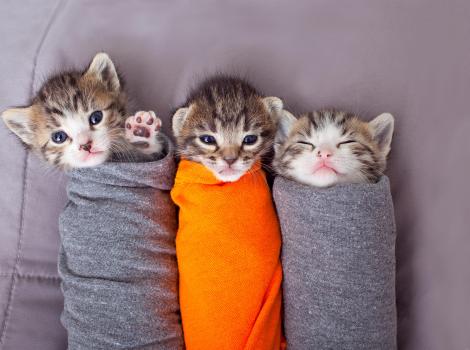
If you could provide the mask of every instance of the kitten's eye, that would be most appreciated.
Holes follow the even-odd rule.
[[[64,131],[59,131],[52,133],[51,138],[54,143],[60,144],[67,140],[68,136]]]
[[[248,145],[252,145],[256,143],[258,139],[258,136],[254,135],[246,135],[243,140],[243,144]]]
[[[353,140],[346,140],[348,141],[341,142],[337,144],[337,148],[338,148],[342,145],[357,142]]]
[[[208,135],[203,135],[199,137],[200,141],[204,143],[209,145],[213,145],[216,144],[216,140],[214,136]]]
[[[95,125],[99,124],[102,120],[103,116],[103,113],[100,111],[95,111],[90,115],[89,120],[90,125]]]
[[[315,145],[311,143],[303,141],[298,141],[296,142],[303,145],[307,145],[311,147],[313,152],[314,148],[315,150]]]

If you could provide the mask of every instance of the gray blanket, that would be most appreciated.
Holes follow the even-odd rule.
[[[274,184],[273,193],[281,225],[283,242],[282,257],[284,276],[283,288],[285,333],[289,350],[306,349],[379,349],[383,350],[396,349],[395,263],[395,241],[396,237],[393,206],[388,180],[385,176],[376,184],[362,184],[340,185],[326,189],[318,189],[277,177]]]
[[[64,296],[64,309],[61,320],[68,333],[68,349],[182,349],[183,345],[178,303],[177,268],[175,253],[176,211],[169,195],[175,174],[174,153],[170,152],[165,158],[152,162],[138,163],[110,162],[95,168],[78,169],[71,172],[67,189],[69,202],[60,218],[61,247],[59,259],[59,268]]]

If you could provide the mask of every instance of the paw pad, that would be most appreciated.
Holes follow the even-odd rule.
[[[125,129],[126,139],[135,146],[141,148],[148,148],[152,149],[158,146],[157,136],[156,137],[161,127],[161,120],[157,117],[153,111],[145,112],[147,111],[141,111],[128,118],[125,123]]]

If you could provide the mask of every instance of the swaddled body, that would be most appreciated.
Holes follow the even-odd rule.
[[[93,168],[77,169],[69,173],[68,192],[69,202],[60,218],[61,246],[59,260],[59,269],[65,301],[61,320],[68,332],[69,349],[183,349],[183,343],[180,325],[177,284],[178,275],[175,256],[176,211],[168,193],[173,183],[175,165],[171,151],[163,159],[141,163],[109,162]]]
[[[273,194],[281,224],[283,245],[282,249],[284,308],[284,325],[288,349],[296,350],[311,349],[396,349],[395,264],[395,227],[393,207],[388,180],[383,174],[393,131],[393,117],[385,113],[367,124],[351,114],[337,111],[326,110],[307,114],[297,119],[285,112],[279,131],[274,166],[280,175],[274,181]]]
[[[177,289],[177,269],[174,242],[176,231],[176,212],[169,195],[173,182],[175,170],[172,147],[165,137],[159,135],[160,121],[153,112],[140,112],[126,119],[126,95],[113,63],[105,53],[96,54],[87,70],[64,72],[50,78],[42,86],[29,107],[11,109],[4,112],[2,118],[10,129],[32,150],[53,166],[69,171],[68,195],[69,202],[60,218],[61,246],[59,260],[59,268],[64,296],[64,309],[61,319],[68,333],[68,349],[180,349],[184,347],[180,323]]]
[[[261,169],[260,158],[271,146],[275,129],[275,115],[283,105],[277,98],[263,98],[249,85],[243,81],[231,78],[216,78],[203,83],[191,96],[185,106],[176,112],[173,122],[173,128],[178,140],[179,152],[184,158],[179,165],[171,197],[179,207],[179,225],[176,242],[178,264],[180,275],[180,300],[184,335],[187,349],[254,349],[279,349],[281,342],[281,289],[282,272],[279,257],[281,244],[279,226],[264,173]]]
[[[281,337],[281,287],[282,273],[279,257],[281,244],[279,226],[264,173],[257,164],[236,182],[223,182],[217,179],[203,165],[185,160],[180,163],[171,197],[180,208],[179,223],[176,245],[180,277],[180,300],[185,338],[188,349],[279,349]]]

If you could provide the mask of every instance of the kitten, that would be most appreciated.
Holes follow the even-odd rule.
[[[8,127],[31,149],[49,163],[61,169],[66,169],[96,166],[112,158],[130,160],[161,152],[163,147],[158,132],[162,122],[151,112],[139,112],[126,120],[126,110],[127,98],[123,86],[123,81],[117,72],[113,63],[106,53],[98,53],[84,72],[76,71],[64,72],[50,78],[42,86],[28,107],[8,109],[2,113],[2,118]]]
[[[275,155],[273,166],[276,172],[285,177],[311,186],[324,187],[330,186],[340,183],[373,183],[378,181],[386,167],[386,158],[390,150],[394,125],[394,117],[390,114],[384,113],[369,122],[361,121],[357,115],[334,110],[322,110],[302,115],[297,119],[285,110],[280,120],[278,132],[276,136]]]
[[[178,152],[183,158],[201,163],[211,171],[217,179],[226,182],[236,182],[251,166],[271,149],[274,139],[278,116],[283,107],[282,101],[276,97],[263,97],[249,84],[245,81],[237,78],[225,76],[215,76],[201,83],[190,95],[183,107],[177,110],[173,117],[173,131],[177,140]]]

